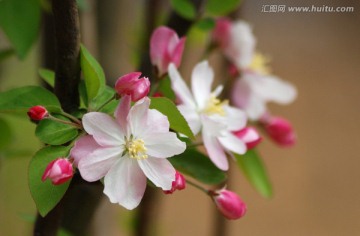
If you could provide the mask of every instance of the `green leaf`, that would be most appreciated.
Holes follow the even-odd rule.
[[[98,110],[100,108],[107,102],[112,98],[113,98],[115,94],[115,90],[112,88],[108,86],[106,86],[104,91],[98,96],[93,100],[92,107],[94,110]],[[115,101],[117,105],[118,102],[119,101]],[[107,106],[108,105],[104,106],[107,107]],[[101,110],[102,112],[102,109]]]
[[[49,211],[53,209],[63,196],[68,188],[70,181],[60,185],[54,185],[48,180],[44,182],[41,181],[41,178],[48,164],[52,161],[59,157],[63,157],[67,155],[69,151],[69,147],[59,146],[55,147],[49,146],[38,151],[35,155],[30,162],[28,176],[29,185],[30,191],[38,210],[41,216],[46,216]]]
[[[191,20],[195,19],[196,15],[196,11],[195,7],[191,1],[189,0],[171,0],[170,2],[172,7],[175,11],[177,13],[181,16],[186,19]]]
[[[166,98],[162,97],[152,97],[151,100],[150,108],[155,109],[159,111],[163,114],[167,116],[170,124],[170,128],[189,137],[190,138],[194,138],[194,136],[187,122],[180,112],[179,111],[174,103],[170,100]]]
[[[6,120],[0,117],[0,133],[1,131],[0,140],[0,150],[2,150],[6,148],[11,144],[12,134],[11,129],[9,125],[6,121]]]
[[[84,46],[81,46],[81,58],[80,56],[81,66],[85,82],[85,84],[88,100],[89,102],[98,95],[105,89],[105,76],[103,70],[99,64],[96,60],[89,52]]]
[[[78,133],[78,130],[73,126],[66,124],[61,123],[50,119],[42,119],[36,128],[35,134],[41,141],[47,144],[54,145],[60,145],[70,141],[77,137]],[[55,116],[59,119],[66,120],[64,121],[68,121],[70,120],[60,116]]]
[[[174,92],[171,87],[171,82],[169,78],[168,79],[168,75],[167,77],[163,79],[160,81],[158,89],[160,93],[161,93],[166,97],[173,101],[176,99],[176,96]]]
[[[54,87],[55,81],[55,72],[51,70],[41,68],[41,69],[38,70],[38,72],[41,78],[48,84],[52,87]]]
[[[61,110],[59,101],[55,95],[49,91],[44,88],[35,86],[27,86],[25,87],[17,88],[7,91],[0,93],[0,112],[23,112],[28,110],[31,106],[41,105],[47,108],[48,111],[57,111]]]
[[[194,149],[187,149],[184,153],[168,159],[173,165],[176,169],[184,174],[188,175],[201,182],[205,184],[211,185],[215,185],[223,183],[227,178],[226,174],[215,166],[208,157],[198,151]]]
[[[40,4],[38,0],[0,0],[0,26],[3,30],[10,41],[14,47],[20,59],[24,58],[37,37],[39,29],[40,23]]]
[[[263,196],[268,198],[272,196],[272,187],[267,174],[264,166],[260,158],[255,150],[249,150],[243,155],[234,154],[237,161],[239,167],[243,172],[245,176],[253,187]]]
[[[15,53],[14,49],[10,49],[12,48],[8,49],[5,49],[0,51],[0,62],[6,59],[11,56]]]
[[[231,12],[235,10],[239,5],[241,2],[241,0],[208,0],[205,8],[207,12],[217,16],[226,15]]]
[[[196,27],[197,27],[202,30],[204,31],[208,31],[212,30],[215,26],[215,20],[212,18],[205,18],[201,20],[196,23]]]

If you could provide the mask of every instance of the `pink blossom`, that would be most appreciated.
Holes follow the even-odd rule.
[[[134,72],[127,74],[118,78],[118,79],[115,84],[115,89],[117,93],[121,96],[123,96],[127,95],[131,96],[132,101],[136,102],[144,97],[149,93],[150,89],[150,82],[148,78],[144,77],[140,78],[141,74],[140,72]]]
[[[220,18],[216,20],[216,24],[212,34],[213,39],[222,49],[226,48],[229,44],[231,33],[231,22],[229,19],[225,18]]]
[[[169,28],[164,26],[160,26],[154,31],[151,37],[150,42],[150,56],[151,62],[157,69],[159,77],[167,73],[168,66],[170,63],[174,63],[178,69],[180,65],[181,61],[185,43],[185,37],[179,38],[175,31]]]
[[[66,158],[57,158],[48,164],[42,177],[42,181],[45,181],[46,179],[50,179],[54,185],[59,185],[67,181],[72,178],[73,174],[73,170],[72,163]]]
[[[89,135],[78,140],[72,150],[71,154],[76,162],[82,178],[90,182],[96,181],[104,177],[104,192],[109,198],[112,203],[118,203],[128,209],[134,209],[140,202],[144,194],[147,182],[147,178],[156,186],[161,188],[166,191],[172,189],[172,183],[175,179],[175,170],[166,158],[183,153],[186,147],[185,143],[180,141],[177,137],[175,133],[169,131],[169,123],[168,118],[158,111],[153,109],[149,109],[150,99],[146,97],[138,101],[131,107],[131,101],[130,96],[124,96],[121,100],[115,112],[115,119],[107,114],[98,112],[91,112],[84,115],[83,120],[83,126],[85,130]]]
[[[237,137],[244,141],[246,145],[248,150],[253,148],[258,145],[261,141],[262,139],[260,135],[257,130],[253,127],[247,127],[245,128],[234,132],[234,133]]]
[[[267,133],[273,141],[277,143],[278,145],[283,146],[285,147],[294,145],[296,142],[296,135],[294,130],[290,122],[283,118],[279,117],[271,117],[266,120],[262,120],[264,126]]]
[[[43,119],[49,115],[49,114],[45,107],[39,105],[31,107],[27,113],[30,119],[35,121],[39,121]]]
[[[181,190],[185,189],[186,185],[186,183],[185,179],[183,175],[177,171],[176,170],[175,179],[172,183],[172,186],[171,190],[164,191],[165,194],[171,194],[175,191],[177,190]]]
[[[220,170],[226,170],[230,167],[226,156],[226,152],[232,153],[243,154],[246,152],[246,146],[243,141],[235,136],[233,132],[244,128],[247,120],[244,112],[234,107],[229,106],[227,101],[222,101],[217,98],[220,94],[222,90],[222,86],[218,86],[214,91],[210,91],[214,77],[214,72],[206,60],[197,64],[193,70],[191,77],[191,92],[173,64],[169,64],[169,76],[171,80],[171,85],[177,97],[182,102],[177,107],[187,121],[191,129],[195,135],[201,132],[204,144],[210,159]]]
[[[246,204],[245,204],[239,196],[235,193],[231,191],[224,189],[222,189],[217,191],[211,192],[210,193],[219,211],[228,219],[233,220],[238,219],[244,216],[247,210]]]

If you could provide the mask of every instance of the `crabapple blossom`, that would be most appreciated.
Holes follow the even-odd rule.
[[[258,145],[261,141],[262,139],[260,135],[257,130],[253,127],[247,127],[245,128],[234,132],[234,133],[237,137],[244,141],[246,145],[248,150],[253,148]]]
[[[246,212],[247,208],[247,206],[237,194],[231,191],[224,189],[220,189],[222,190],[214,191],[210,191],[209,193],[210,195],[213,199],[219,211],[228,219],[233,220],[238,219],[244,216]]]
[[[73,177],[73,167],[71,162],[66,158],[58,158],[50,162],[46,168],[42,177],[42,181],[45,181],[46,179],[50,179],[54,185],[59,185],[67,181]]]
[[[196,65],[191,75],[192,93],[189,89],[177,70],[174,64],[169,64],[169,74],[171,81],[171,86],[181,103],[178,108],[187,121],[191,129],[196,136],[201,130],[204,145],[212,162],[219,168],[223,170],[227,170],[229,165],[226,156],[225,151],[243,154],[246,152],[246,146],[243,141],[235,136],[233,132],[244,128],[246,123],[246,117],[244,112],[236,108],[229,106],[227,101],[222,101],[216,97],[222,92],[222,86],[219,86],[211,93],[211,87],[214,77],[213,71],[206,60]]]
[[[154,31],[151,37],[150,42],[150,56],[151,62],[157,69],[159,77],[167,73],[168,65],[173,62],[179,68],[181,61],[185,43],[185,37],[179,38],[176,32],[169,28],[164,26],[160,26]]]
[[[266,133],[270,136],[271,139],[279,145],[282,146],[286,147],[294,145],[296,141],[296,135],[292,126],[290,122],[285,119],[281,117],[269,117],[265,119],[263,118],[261,121],[265,128]]]
[[[183,175],[177,171],[176,170],[175,179],[172,183],[172,188],[169,190],[163,192],[166,194],[171,194],[175,191],[177,190],[181,190],[185,189],[186,185],[186,183],[185,179]]]
[[[31,107],[28,111],[27,114],[31,120],[38,121],[42,120],[43,119],[49,115],[49,114],[45,107],[39,105]]]
[[[118,78],[118,79],[115,84],[115,89],[117,93],[121,96],[127,95],[131,96],[132,101],[136,102],[144,97],[149,93],[150,89],[150,82],[148,78],[144,77],[140,78],[141,74],[141,72],[133,72],[128,74],[127,74]]]
[[[75,161],[82,177],[89,182],[96,181],[104,177],[104,192],[109,198],[112,203],[118,203],[128,209],[133,209],[139,204],[144,194],[146,186],[147,178],[155,185],[166,191],[172,189],[172,183],[175,179],[175,175],[176,171],[166,158],[183,153],[186,147],[185,143],[179,140],[175,133],[169,131],[169,122],[166,116],[153,109],[149,109],[150,99],[146,97],[138,101],[131,107],[130,105],[131,101],[130,96],[124,96],[121,100],[115,112],[115,119],[105,113],[95,112],[91,112],[84,115],[83,120],[83,126],[85,130],[89,135],[81,138],[77,141],[71,152],[71,154]]]

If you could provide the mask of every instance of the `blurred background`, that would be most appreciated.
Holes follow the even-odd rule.
[[[255,192],[235,166],[230,171],[230,188],[239,194],[247,204],[248,210],[246,217],[236,221],[227,221],[228,235],[286,235],[299,236],[312,235],[323,236],[356,235],[360,233],[360,187],[358,181],[360,177],[360,152],[357,147],[360,130],[360,2],[355,0],[350,1],[318,0],[290,1],[264,0],[254,1],[244,0],[239,15],[251,24],[258,41],[258,50],[272,58],[271,64],[273,73],[297,86],[299,95],[296,101],[288,106],[269,105],[272,113],[285,117],[292,122],[297,132],[298,141],[295,147],[284,149],[265,139],[259,148],[273,185],[274,195],[272,199],[265,199]],[[136,36],[141,31],[143,2],[109,0],[106,4],[96,6],[95,1],[89,1],[82,15],[83,40],[100,61],[111,84],[121,75],[133,71],[137,61],[135,54],[139,52],[139,40]],[[33,134],[35,126],[22,118],[6,116],[14,131],[12,148],[24,154],[15,158],[0,156],[0,235],[31,235],[32,225],[36,211],[27,186],[27,168],[31,155],[41,146]],[[189,185],[185,191],[179,191],[172,195],[161,195],[161,200],[158,204],[159,220],[154,226],[160,235],[182,236],[187,235],[212,235],[214,205],[211,199]],[[0,63],[0,91],[18,86],[38,83],[37,69],[41,66],[40,54],[42,49],[40,42],[23,62],[14,57]],[[95,235],[129,235],[132,213],[109,203],[105,196],[93,224]],[[354,7],[354,12],[334,13],[324,12],[310,13],[298,12],[272,13],[260,12],[264,5]],[[184,77],[188,78],[195,63],[200,60],[204,41],[195,31],[189,36],[195,39],[187,44],[181,69]],[[217,68],[217,55],[212,55],[209,62]],[[7,43],[2,35],[0,45]],[[93,17],[94,11],[98,13],[98,20]],[[94,24],[98,25],[97,30],[92,29]],[[222,77],[217,70],[217,78]]]

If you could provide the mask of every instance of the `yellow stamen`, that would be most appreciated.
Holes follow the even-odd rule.
[[[213,95],[211,95],[211,96],[206,107],[203,111],[203,113],[210,115],[217,114],[223,116],[225,116],[225,112],[223,108],[223,106],[228,104],[228,100],[226,100],[222,101],[217,98]]]
[[[266,56],[260,53],[255,53],[255,54],[251,63],[249,67],[253,70],[262,74],[267,75],[271,73],[271,70],[268,64],[271,60]]]
[[[139,160],[148,158],[148,156],[146,153],[147,149],[145,147],[144,141],[141,139],[134,139],[136,140],[132,140],[126,141],[126,145],[125,146],[126,150],[131,158]]]

